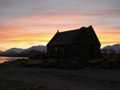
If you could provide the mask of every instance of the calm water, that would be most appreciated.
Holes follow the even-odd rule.
[[[1,57],[0,55],[0,63],[2,63],[15,60],[18,59],[23,59],[24,58],[25,60],[25,57]]]

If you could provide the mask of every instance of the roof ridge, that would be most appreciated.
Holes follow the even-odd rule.
[[[84,26],[76,29],[75,29],[63,31],[59,32],[60,33],[64,33],[73,31],[82,30],[83,28],[86,29],[90,27],[91,26],[87,27]]]

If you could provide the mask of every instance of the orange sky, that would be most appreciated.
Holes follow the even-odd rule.
[[[60,15],[56,14],[58,15],[35,15],[22,17],[12,18],[11,20],[1,24],[0,29],[1,30],[0,35],[0,39],[2,43],[0,45],[0,49],[3,50],[15,47],[21,48],[25,48],[29,47],[33,45],[38,45],[43,44],[41,45],[46,45],[48,42],[53,36],[56,32],[57,30],[61,31],[74,29],[79,28],[82,26],[88,26],[90,22],[91,24],[92,24],[103,46],[107,44],[119,43],[120,36],[120,32],[114,32],[114,30],[120,29],[111,27],[113,28],[107,27],[109,28],[104,27],[100,27],[96,25],[97,21],[91,23],[91,17],[90,19],[89,17],[82,15],[84,16],[77,14],[64,15]],[[108,31],[109,29],[109,33]]]
[[[34,45],[38,45],[43,44],[41,45],[46,45],[56,32],[57,30],[62,31],[66,30],[70,30],[82,27],[82,26],[86,26],[93,25],[94,28],[101,42],[102,46],[118,43],[120,43],[120,1],[118,0],[92,0],[94,1],[86,0],[33,0],[5,0],[0,0],[0,42],[1,40],[0,46],[0,50],[4,50],[15,47],[18,48],[27,48]],[[88,5],[87,6],[87,7],[84,6]]]

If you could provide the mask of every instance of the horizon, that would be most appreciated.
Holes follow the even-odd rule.
[[[17,0],[0,0],[0,42],[1,40],[0,46],[0,50],[6,50],[12,48],[28,48],[32,46],[41,45],[46,45],[49,41],[54,35],[57,31],[57,30],[62,31],[71,30],[79,28],[83,26],[88,27],[86,26],[92,25],[103,47],[107,45],[120,44],[120,23],[120,5],[120,1],[116,0],[88,0],[68,0],[64,1],[64,0]]]

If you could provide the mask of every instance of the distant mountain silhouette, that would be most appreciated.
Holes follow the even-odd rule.
[[[40,58],[47,53],[47,51],[46,46],[42,46],[41,45],[37,46],[33,46],[27,49],[22,52],[21,53],[20,55],[22,56],[26,56],[32,58]]]
[[[40,55],[42,53],[46,53],[47,52],[46,47],[47,46],[38,45],[40,46],[33,46],[29,48],[25,49],[19,48],[12,48],[7,50],[3,52],[0,52],[0,55],[7,56],[23,56],[36,55],[36,54]]]
[[[18,54],[22,52],[23,50],[24,52],[24,49],[18,48],[12,48],[10,49],[9,49],[5,52],[8,53],[17,53]]]
[[[22,53],[28,53],[32,51],[44,52],[45,54],[47,51],[46,46],[39,45],[37,46],[33,46],[29,48],[24,50]]]
[[[1,53],[1,55],[8,56],[15,56],[19,55],[23,50],[24,52],[24,49],[18,48],[12,48],[10,49],[9,49]]]
[[[120,44],[115,44],[113,45],[109,46],[111,45],[107,46],[105,46],[105,47],[101,49],[102,53],[108,53],[106,54],[115,53],[117,54],[120,53]]]

